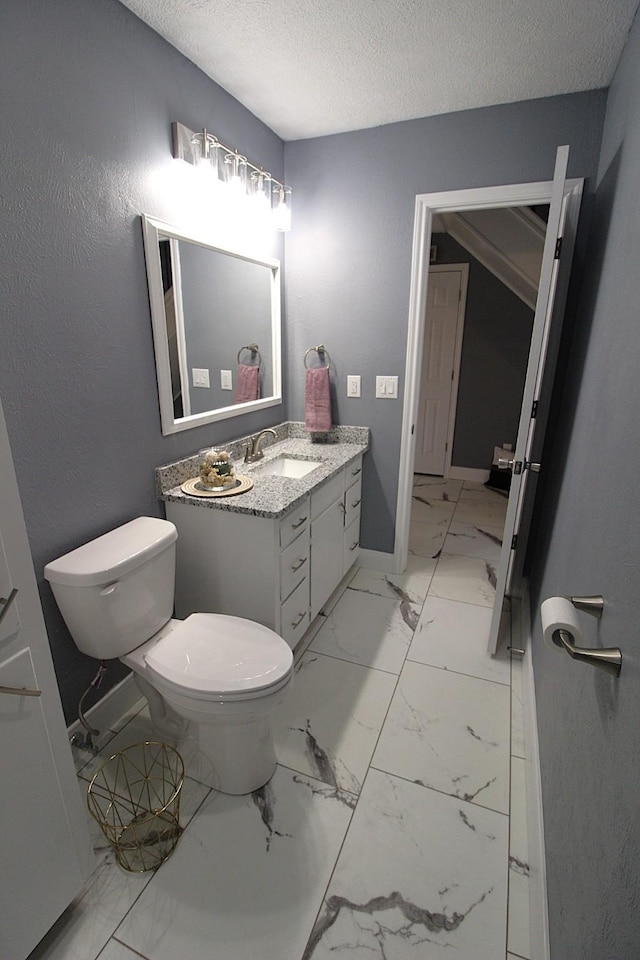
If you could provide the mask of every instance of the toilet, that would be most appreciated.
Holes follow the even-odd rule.
[[[170,521],[141,516],[47,564],[44,573],[78,650],[101,661],[117,658],[133,670],[136,683],[148,701],[152,720],[163,739],[172,739],[183,752],[188,774],[224,793],[243,794],[259,789],[272,777],[276,763],[270,716],[283,700],[293,681],[293,651],[280,636],[263,625],[241,618],[209,613],[193,613],[182,622],[173,618],[177,529]]]

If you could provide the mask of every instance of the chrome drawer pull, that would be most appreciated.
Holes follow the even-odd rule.
[[[292,523],[291,525],[292,529],[296,529],[306,522],[307,518],[306,516],[302,518],[296,523]]]
[[[351,552],[352,551],[357,548],[358,544],[358,541],[355,541],[351,547],[349,548]]]
[[[351,506],[352,509],[356,508],[361,503],[361,499],[356,500]]]
[[[300,624],[305,617],[306,615],[306,611],[301,613],[300,613],[297,619],[291,623],[291,627],[294,629]]]
[[[356,476],[361,473],[361,469],[363,468],[359,468],[351,472],[352,477],[353,476]]]
[[[37,689],[18,688],[5,686],[0,686],[0,694],[4,694],[31,697],[37,697],[41,696],[42,691]]]
[[[298,570],[307,562],[307,558],[306,557],[304,558],[300,558],[297,563],[297,564],[291,566],[291,569],[294,573]]]
[[[8,597],[9,598],[0,598],[0,605],[2,605],[2,609],[0,613],[0,625],[2,621],[10,608],[18,592],[18,588],[13,587]]]

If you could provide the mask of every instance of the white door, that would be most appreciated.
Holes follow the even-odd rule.
[[[462,294],[464,274],[462,268],[430,267],[425,324],[419,405],[416,426],[417,431],[414,467],[415,472],[444,476],[450,457],[449,445],[452,441],[453,432],[451,422],[455,412],[455,391],[457,387],[457,364],[460,342],[459,320],[464,307]]]
[[[563,274],[568,275],[571,263],[572,250],[563,245],[563,234],[571,195],[566,193],[565,185],[569,146],[558,147],[535,314],[518,431],[512,466],[513,472],[506,517],[502,550],[496,578],[496,593],[489,642],[489,652],[494,655],[498,645],[505,596],[509,593],[516,550],[522,557],[528,534],[528,515],[522,514],[534,440],[540,450],[545,424],[537,414],[543,375],[549,376],[551,359],[546,355],[553,321],[561,324],[566,289],[557,291],[561,248]],[[579,191],[574,198],[579,205]]]
[[[14,960],[24,960],[83,886],[94,865],[86,812],[81,802],[32,565],[3,414],[0,406],[0,665],[0,754],[2,761],[0,808],[0,861],[3,867],[0,888],[0,957]]]

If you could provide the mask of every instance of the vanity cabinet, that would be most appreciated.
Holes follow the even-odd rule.
[[[167,518],[177,526],[176,616],[182,619],[194,612],[217,612],[255,620],[275,630],[294,648],[358,556],[362,457],[357,457],[316,490],[312,489],[295,507],[280,518],[274,519],[168,501],[166,505]]]

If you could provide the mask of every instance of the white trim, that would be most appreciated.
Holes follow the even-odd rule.
[[[394,554],[379,551],[363,549],[361,548],[359,552],[359,560],[360,566],[370,570],[386,573],[392,573],[396,572]]]
[[[484,469],[480,469],[454,466],[449,469],[448,478],[466,481],[485,483],[490,478],[490,471]]]
[[[109,690],[99,701],[86,711],[85,716],[92,726],[100,731],[99,743],[106,732],[114,730],[121,719],[141,698],[141,694],[134,681],[133,673],[129,673],[125,678]],[[79,720],[75,720],[67,729],[69,737],[78,734],[84,736],[85,731]]]
[[[171,237],[169,243],[173,274],[173,291],[174,311],[176,326],[176,338],[179,360],[179,369],[183,414],[185,418],[191,416],[191,399],[188,368],[183,303],[183,297],[177,295],[177,291],[182,291],[182,280],[179,244],[177,238]]]
[[[394,548],[394,572],[404,571],[407,562],[412,480],[415,449],[415,427],[419,397],[425,314],[429,266],[429,252],[434,214],[467,210],[514,206],[528,206],[550,202],[553,181],[518,184],[416,195],[406,356],[401,447],[398,472],[398,492],[396,510],[396,534]],[[569,191],[580,181],[566,180],[566,187]]]
[[[522,584],[523,597],[519,604],[520,612],[519,634],[521,646],[525,649],[522,674],[524,735],[525,743],[527,822],[529,859],[530,925],[530,956],[536,960],[550,960],[548,905],[542,788],[541,777],[535,687],[532,657],[532,645],[529,598],[526,582]]]

